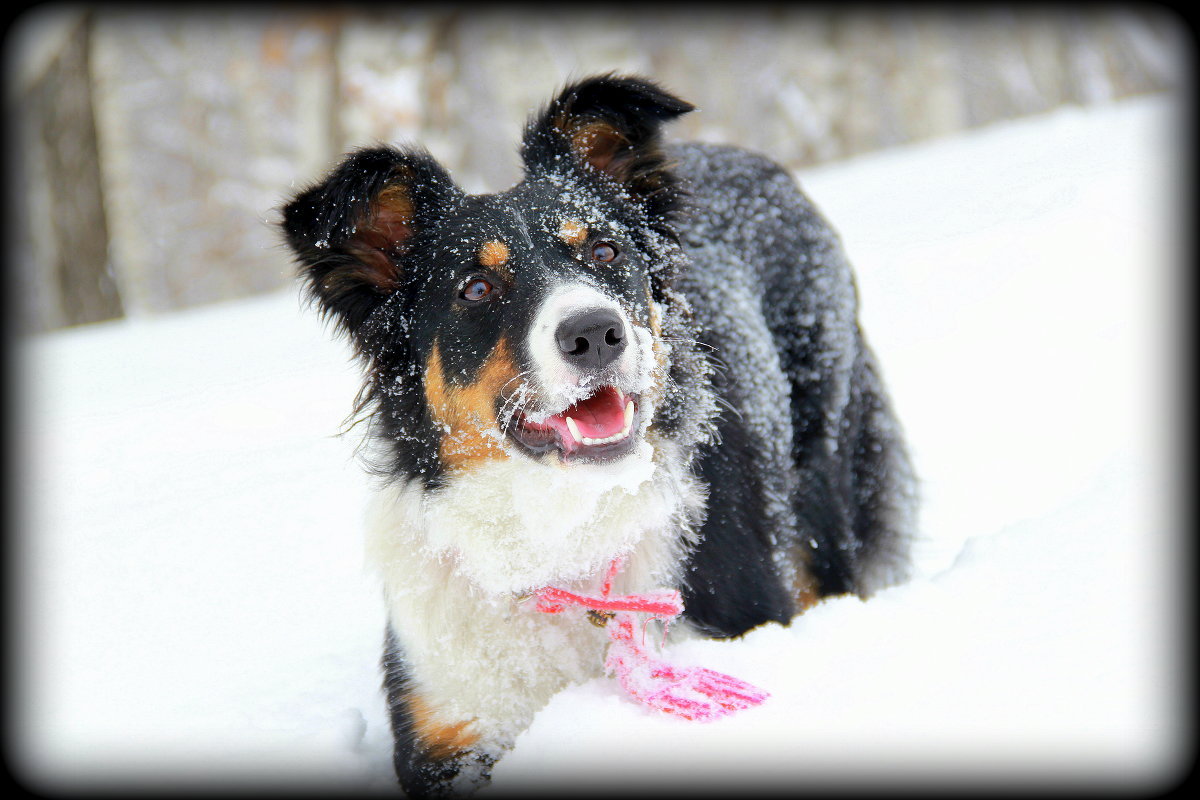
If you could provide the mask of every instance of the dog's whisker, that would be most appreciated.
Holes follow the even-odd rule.
[[[523,380],[531,374],[533,370],[523,370],[511,378],[502,385],[499,392],[500,396],[504,398],[499,413],[502,434],[507,434],[509,426],[519,413],[524,410],[525,396],[528,384],[520,383],[515,391],[505,396],[505,391],[512,383]]]

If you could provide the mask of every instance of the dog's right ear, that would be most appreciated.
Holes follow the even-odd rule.
[[[464,196],[447,173],[428,153],[380,147],[360,150],[348,156],[324,181],[300,193],[283,208],[282,228],[287,242],[299,260],[309,295],[317,301],[323,314],[333,317],[352,336],[369,315],[401,283],[405,261],[421,231],[428,229],[442,213],[458,204]]]

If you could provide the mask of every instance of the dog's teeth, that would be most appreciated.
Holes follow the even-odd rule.
[[[625,395],[618,387],[614,387],[617,397],[620,402],[625,402]]]
[[[582,443],[587,444],[587,440],[581,436],[576,423],[569,415],[565,419],[567,427],[574,440]]]
[[[612,436],[604,438],[595,438],[585,437],[582,439],[582,443],[589,446],[603,445],[615,442],[623,438],[623,434],[617,434]]]
[[[631,428],[634,415],[634,402],[631,400],[626,403],[624,410],[624,425],[622,435],[627,435]]]

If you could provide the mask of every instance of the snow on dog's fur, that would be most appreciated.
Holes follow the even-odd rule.
[[[677,586],[683,593],[688,631],[734,637],[765,621],[786,622],[824,595],[852,592],[864,595],[903,575],[913,505],[910,468],[872,356],[857,326],[854,282],[835,236],[785,172],[760,156],[727,147],[661,144],[660,128],[692,106],[641,78],[601,76],[567,86],[527,127],[522,145],[526,178],[501,194],[466,196],[433,158],[416,148],[361,149],[285,207],[283,227],[314,299],[355,345],[367,377],[356,411],[368,426],[369,467],[383,478],[370,518],[369,548],[383,581],[389,621],[383,660],[399,781],[412,794],[437,794],[475,789],[540,707],[563,686],[600,674],[607,634],[578,615],[536,613],[528,593],[551,585],[594,596],[610,561],[625,558],[613,590],[623,594]]]

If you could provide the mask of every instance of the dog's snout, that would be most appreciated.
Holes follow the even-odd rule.
[[[616,360],[624,350],[626,343],[625,327],[622,319],[614,310],[600,309],[586,312],[566,319],[557,327],[556,336],[560,352],[566,361],[582,369],[601,369]]]

